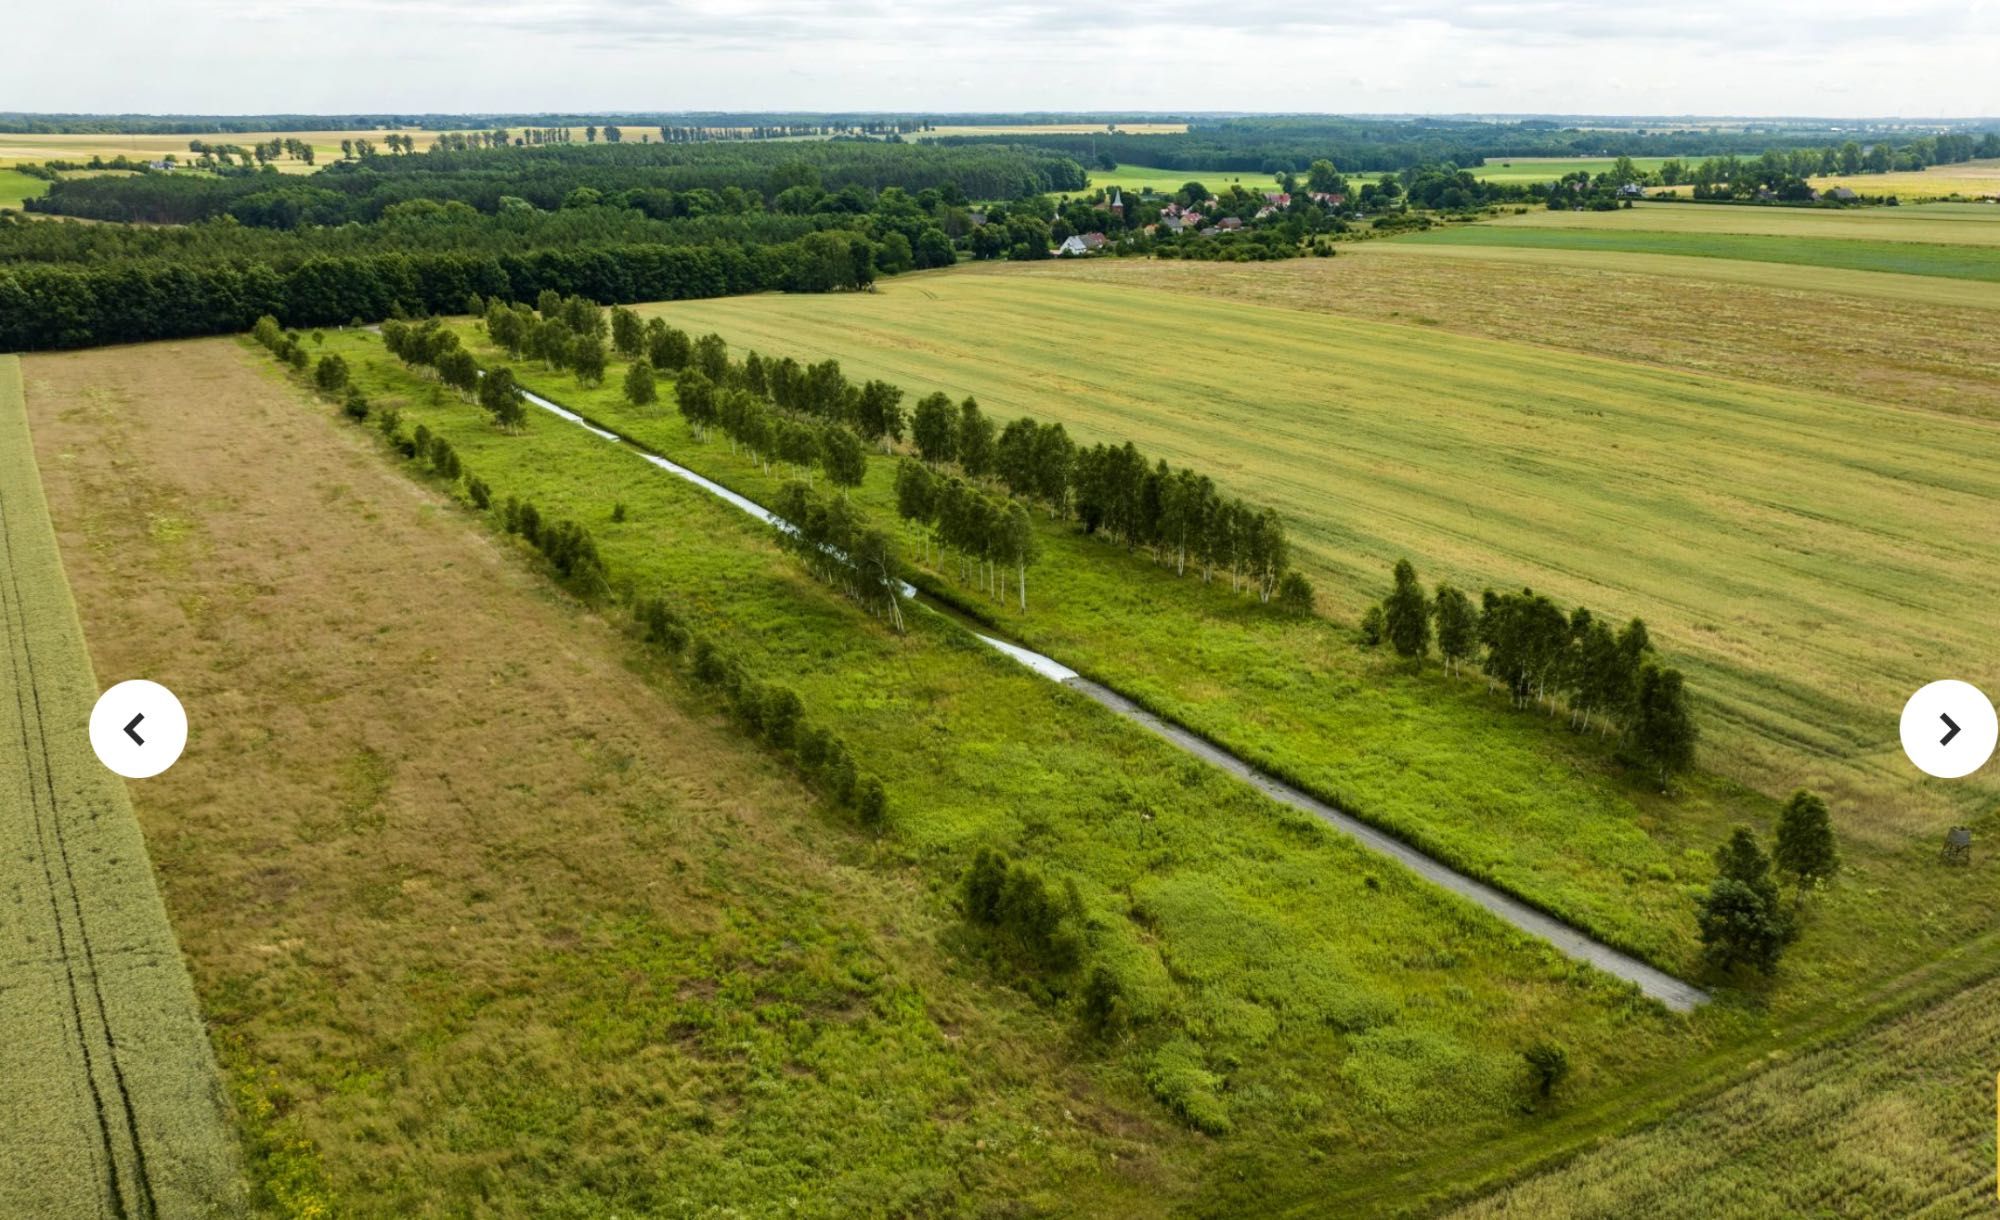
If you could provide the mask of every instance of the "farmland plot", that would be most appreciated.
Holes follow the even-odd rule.
[[[241,1205],[235,1150],[211,1050],[122,780],[103,768],[92,754],[85,727],[98,690],[61,565],[28,434],[18,361],[0,356],[0,645],[0,755],[10,759],[0,791],[0,830],[9,846],[0,867],[0,939],[8,960],[0,968],[0,1214],[26,1216],[226,1216]]]

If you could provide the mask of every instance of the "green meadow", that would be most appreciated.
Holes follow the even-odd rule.
[[[1538,1137],[1520,1109],[1521,1049],[1556,1030],[1576,1063],[1579,1097],[1639,1078],[1680,1079],[1674,1064],[1691,1047],[1733,1037],[1747,1017],[1728,1004],[1682,1020],[1401,872],[992,651],[941,619],[917,613],[908,636],[898,637],[810,580],[759,524],[587,432],[533,410],[524,436],[501,435],[478,410],[403,370],[371,334],[330,335],[325,349],[346,355],[369,395],[446,438],[499,497],[527,496],[548,516],[578,519],[594,533],[615,583],[664,592],[760,675],[795,686],[812,716],[850,741],[862,766],[886,779],[894,809],[877,866],[906,871],[947,913],[957,879],[977,845],[997,846],[1078,887],[1093,960],[1112,968],[1130,999],[1135,1031],[1093,1070],[1106,1089],[1154,1098],[1162,1115],[1189,1114],[1219,1137],[1201,1151],[1207,1207],[1224,1211],[1312,1198],[1328,1182],[1364,1183],[1373,1166],[1416,1167],[1473,1139]],[[1157,595],[1200,596],[1184,586]]]
[[[14,169],[0,168],[0,208],[20,208],[26,199],[36,198],[45,193],[49,185],[46,180],[29,176]]]

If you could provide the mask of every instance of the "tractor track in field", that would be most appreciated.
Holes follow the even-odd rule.
[[[21,756],[29,767],[27,788],[47,901],[56,936],[56,951],[69,996],[70,1028],[93,1106],[104,1191],[102,1213],[117,1220],[152,1220],[158,1212],[136,1113],[119,1056],[76,883],[54,779],[54,762],[42,713],[42,699],[4,489],[0,489],[0,559],[7,567],[8,581],[0,590],[0,626],[19,643],[8,649],[19,721]],[[103,1081],[93,1044],[101,1044],[110,1087]],[[38,783],[32,769],[37,757],[41,767]],[[137,1186],[127,1198],[126,1177]]]

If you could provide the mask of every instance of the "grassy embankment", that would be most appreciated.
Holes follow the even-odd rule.
[[[1145,1032],[1103,1067],[1109,1080],[1150,1080],[1157,1092],[1209,1116],[1211,1096],[1234,1131],[1201,1160],[1206,1190],[1226,1199],[1239,1180],[1283,1196],[1419,1159],[1464,1141],[1521,1132],[1518,1053],[1524,1038],[1560,1036],[1579,1065],[1578,1088],[1589,1094],[1669,1065],[1690,1047],[1732,1037],[1745,1018],[1724,1010],[1679,1022],[1398,873],[935,621],[921,616],[910,636],[897,640],[808,581],[749,519],[580,430],[536,414],[525,437],[500,436],[478,413],[401,370],[371,335],[336,335],[325,344],[354,362],[368,391],[450,439],[468,465],[503,494],[528,494],[545,512],[589,522],[615,577],[669,592],[766,675],[783,675],[889,784],[897,815],[887,850],[919,875],[941,904],[975,843],[1000,843],[1079,885],[1099,958],[1123,978]]]
[[[234,1215],[241,1202],[241,1182],[216,1065],[123,781],[97,762],[86,728],[99,690],[58,549],[30,436],[18,359],[0,355],[0,728],[0,824],[9,847],[0,868],[0,941],[9,948],[0,981],[0,1214],[24,1216],[160,1215],[201,1217]],[[144,622],[120,618],[116,631],[144,631]]]

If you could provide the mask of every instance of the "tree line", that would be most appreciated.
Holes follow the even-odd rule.
[[[1514,594],[1486,589],[1476,605],[1465,592],[1446,582],[1427,594],[1407,559],[1394,565],[1392,592],[1363,616],[1360,635],[1367,646],[1387,644],[1399,655],[1420,665],[1434,644],[1447,670],[1457,674],[1468,660],[1478,663],[1490,682],[1507,691],[1517,709],[1540,705],[1552,715],[1564,709],[1578,731],[1616,732],[1631,758],[1659,776],[1662,791],[1691,764],[1698,735],[1684,678],[1678,669],[1659,663],[1644,620],[1634,617],[1620,627],[1580,606],[1567,613],[1551,599],[1528,588]]]
[[[770,290],[818,292],[856,289],[873,280],[871,244],[859,233],[815,232],[795,242],[763,247],[634,245],[479,256],[417,249],[380,254],[310,258],[294,266],[154,263],[0,266],[0,349],[25,351],[241,332],[268,313],[288,326],[324,326],[457,311],[471,294],[506,299],[532,298],[544,290],[616,301],[688,299]]]
[[[931,476],[957,474],[964,492],[949,490],[952,479],[897,473],[899,511],[905,520],[928,528],[928,539],[959,557],[962,572],[997,597],[1004,597],[1008,570],[1025,609],[1027,568],[1037,557],[1032,528],[1022,528],[1003,504],[988,504],[1000,488],[1023,504],[1041,505],[1056,520],[1075,520],[1084,532],[1144,551],[1179,575],[1194,571],[1204,583],[1225,576],[1233,589],[1300,612],[1312,609],[1310,582],[1292,567],[1283,521],[1274,510],[1221,494],[1211,478],[1159,461],[1149,463],[1131,442],[1078,448],[1061,425],[1022,416],[999,429],[972,396],[955,404],[943,393],[925,395],[906,416],[903,389],[878,379],[851,382],[832,358],[808,365],[751,351],[736,362],[718,334],[694,339],[657,317],[642,324],[629,310],[613,309],[609,326],[617,352],[676,378],[678,408],[699,439],[715,427],[765,462],[790,461],[803,472],[820,465],[838,487],[859,486],[866,467],[851,436],[888,454],[907,437]]]
[[[714,693],[736,723],[789,760],[807,784],[836,804],[851,811],[862,826],[878,832],[888,825],[891,812],[887,790],[879,777],[861,771],[849,746],[835,732],[813,723],[801,698],[787,686],[759,679],[742,660],[706,634],[695,631],[665,591],[637,592],[627,583],[614,583],[590,531],[576,520],[552,518],[527,499],[511,496],[498,503],[491,487],[464,465],[449,442],[420,423],[411,436],[402,434],[400,413],[393,408],[377,410],[351,385],[341,407],[347,417],[361,423],[372,415],[389,446],[438,477],[457,496],[460,486],[474,511],[496,513],[498,528],[537,551],[555,577],[588,601],[611,599],[628,607],[637,636],[670,660],[692,685]],[[255,330],[259,342],[276,353],[300,342],[268,319]],[[418,326],[402,341],[407,351],[449,351],[450,344],[416,335],[432,327]]]

